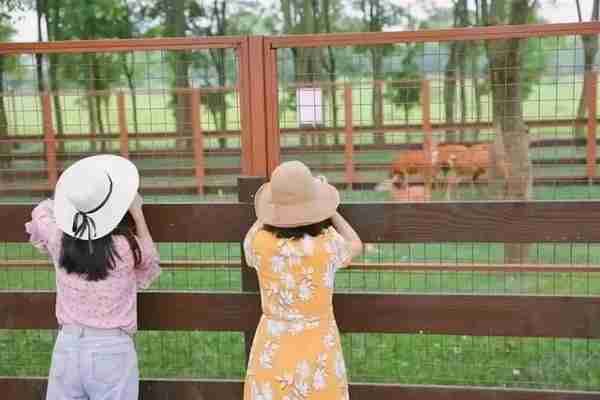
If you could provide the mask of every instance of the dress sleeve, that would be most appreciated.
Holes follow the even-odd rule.
[[[39,250],[54,256],[60,247],[60,241],[61,233],[56,224],[54,214],[54,201],[49,199],[42,202],[33,209],[32,214],[32,219],[25,224],[25,229],[29,237],[29,242]]]
[[[344,268],[348,266],[352,260],[352,251],[350,243],[345,239],[333,228],[331,228],[331,234],[330,245],[332,256],[335,260],[336,268],[339,269]]]
[[[161,273],[159,254],[154,243],[150,240],[137,238],[141,254],[141,262],[134,270],[135,272],[137,285],[138,289],[147,289],[152,283]]]
[[[258,270],[260,264],[260,260],[255,250],[254,245],[254,240],[257,234],[262,227],[262,225],[258,220],[251,228],[247,234],[244,240],[243,247],[244,245],[244,252],[245,258],[247,265]]]

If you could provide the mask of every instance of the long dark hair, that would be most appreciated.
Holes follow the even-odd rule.
[[[125,237],[128,242],[133,254],[135,267],[141,263],[141,251],[138,243],[135,237],[135,226],[129,211],[123,218],[117,227],[108,235],[98,239],[91,241],[92,251],[90,251],[90,244],[88,240],[78,239],[63,233],[61,251],[59,263],[69,274],[74,273],[84,276],[87,281],[99,281],[107,278],[110,270],[114,269],[116,260],[122,259],[115,249],[113,240],[114,236],[119,235]]]
[[[327,229],[333,225],[331,219],[326,219],[326,220],[313,224],[301,226],[300,227],[284,228],[265,224],[263,227],[264,230],[273,234],[278,238],[287,239],[300,239],[307,235],[314,237],[318,236],[324,232]]]

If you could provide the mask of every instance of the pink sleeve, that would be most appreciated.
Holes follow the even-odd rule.
[[[140,289],[147,289],[152,283],[161,273],[159,254],[154,243],[152,241],[138,238],[138,243],[140,247],[141,257],[141,263],[134,270],[136,275],[137,287]]]
[[[52,253],[56,251],[61,233],[55,222],[54,213],[54,205],[53,200],[48,199],[36,206],[32,212],[32,220],[25,224],[25,229],[29,236],[29,241],[38,249],[43,252]]]

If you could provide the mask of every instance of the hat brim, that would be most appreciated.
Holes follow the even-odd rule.
[[[77,168],[100,168],[109,174],[113,182],[113,190],[106,204],[99,210],[89,215],[94,221],[96,234],[93,239],[101,238],[111,233],[119,224],[129,209],[139,189],[139,173],[135,165],[125,158],[113,155],[98,155],[85,158],[76,162],[63,172],[56,185],[54,197],[54,214],[58,228],[70,236],[75,236],[72,228],[73,220],[77,210],[68,198],[68,194],[78,189],[78,182],[73,173]]]
[[[320,222],[332,217],[335,214],[340,202],[339,194],[336,188],[329,184],[317,180],[316,191],[316,195],[314,200],[307,202],[288,205],[277,205],[273,203],[272,196],[271,183],[265,183],[260,187],[255,196],[255,210],[258,220],[264,224],[285,228],[304,226]]]

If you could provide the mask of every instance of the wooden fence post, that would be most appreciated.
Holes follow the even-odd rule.
[[[204,164],[203,133],[201,123],[201,112],[200,89],[193,89],[191,95],[191,121],[193,137],[193,143],[195,166],[195,173],[197,188],[197,193],[201,196],[204,192],[205,169]]]
[[[238,201],[241,203],[248,203],[253,205],[254,201],[254,196],[256,192],[267,180],[265,177],[238,177]],[[245,259],[243,243],[241,245],[241,267],[242,291],[245,292],[255,293],[259,291],[259,287],[258,278],[255,270],[248,266]],[[251,348],[255,333],[256,327],[253,330],[244,332],[245,339],[246,361],[248,362]]]
[[[345,164],[346,180],[349,190],[352,190],[353,183],[355,182],[355,170],[353,157],[354,153],[353,138],[353,112],[352,87],[350,83],[346,83],[344,86],[344,99],[345,121]]]
[[[422,130],[424,135],[423,144],[423,148],[428,165],[425,170],[424,176],[425,186],[425,198],[431,198],[431,193],[433,174],[433,166],[434,158],[433,153],[434,147],[432,137],[431,112],[430,108],[431,104],[430,81],[424,78],[421,82],[421,94],[422,116]]]
[[[240,99],[242,156],[242,174],[252,176],[268,176],[267,167],[268,158],[267,153],[267,124],[266,107],[267,99],[265,94],[266,88],[265,83],[264,38],[260,36],[249,36],[240,49],[239,61],[240,75]]]
[[[129,136],[128,132],[126,112],[125,101],[125,94],[120,90],[117,94],[117,102],[118,120],[120,136],[120,152],[121,156],[125,158],[129,158]]]
[[[41,94],[44,137],[46,158],[46,165],[50,189],[53,190],[58,178],[56,144],[56,137],[53,125],[52,108],[51,98],[49,92],[45,92]]]
[[[589,179],[597,176],[597,166],[596,164],[597,156],[597,87],[598,73],[595,71],[586,72],[589,74],[588,85],[584,89],[586,92],[586,98],[588,115],[587,124],[587,175]]]

